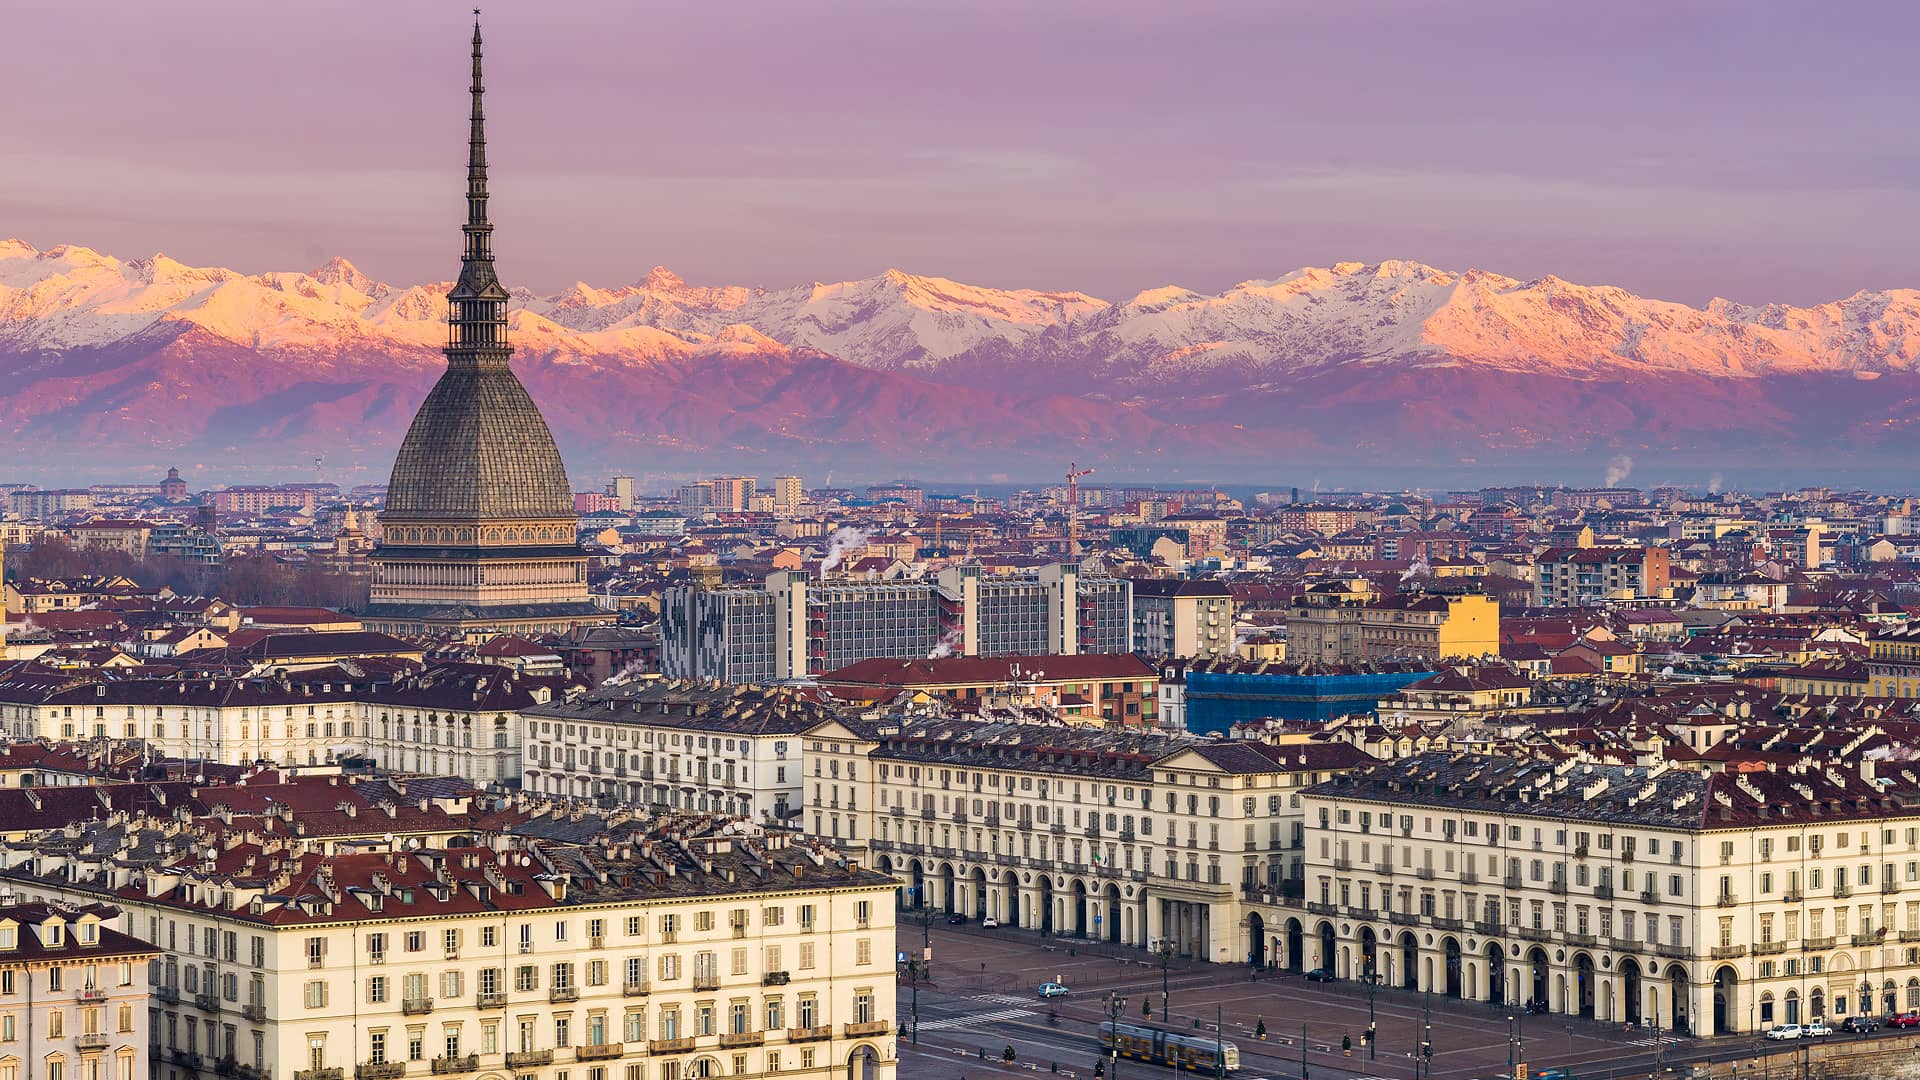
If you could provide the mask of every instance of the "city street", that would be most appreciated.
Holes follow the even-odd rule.
[[[1111,956],[1088,955],[1076,944],[1028,933],[937,925],[931,927],[932,977],[918,986],[918,1044],[913,1039],[911,980],[899,982],[900,1049],[904,1077],[923,1078],[992,1077],[1058,1071],[1072,1080],[1091,1078],[1100,1054],[1097,1025],[1105,1016],[1109,992],[1126,998],[1122,1017],[1138,1022],[1143,1001],[1151,1001],[1155,1023],[1161,1022],[1162,972],[1143,955],[1096,945]],[[1430,1004],[1420,994],[1382,989],[1373,1002],[1379,1042],[1371,1058],[1361,1039],[1369,1020],[1364,988],[1351,983],[1315,984],[1298,975],[1272,972],[1251,980],[1246,967],[1175,963],[1165,979],[1175,1029],[1211,1035],[1218,1016],[1225,1037],[1240,1047],[1243,1080],[1293,1080],[1301,1075],[1304,1031],[1306,1074],[1315,1080],[1414,1078],[1418,1043],[1430,1029],[1433,1080],[1510,1076],[1508,1013],[1488,1006],[1435,997]],[[1643,1076],[1709,1049],[1708,1044],[1662,1036],[1657,1045],[1650,1032],[1557,1017],[1516,1017],[1514,1047],[1531,1069],[1573,1066],[1578,1077]],[[922,927],[903,917],[898,948],[911,957],[921,949]],[[1122,1060],[1121,1078],[1171,1072],[1166,1067]],[[1036,995],[1039,983],[1061,981],[1072,993],[1049,1002]],[[1011,1070],[1000,1060],[1007,1045],[1018,1055]],[[1352,1039],[1352,1055],[1342,1054],[1342,1038]],[[1050,1006],[1058,1011],[1058,1024],[1048,1022]],[[1267,1038],[1254,1034],[1263,1021]]]

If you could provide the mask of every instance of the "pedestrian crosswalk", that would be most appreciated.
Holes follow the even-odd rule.
[[[1641,1047],[1653,1047],[1661,1045],[1673,1045],[1682,1041],[1677,1037],[1661,1035],[1618,1040],[1623,1044]]]
[[[1035,999],[1031,995],[1026,996],[1005,994],[978,994],[969,996],[974,1000],[1003,1004],[1009,1004],[1030,1005]]]
[[[1030,1016],[1027,1009],[1003,1009],[989,1012],[922,1022],[919,1026],[922,1031],[962,1029]]]

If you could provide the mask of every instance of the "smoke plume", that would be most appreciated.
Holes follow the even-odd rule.
[[[1622,483],[1628,478],[1632,471],[1634,463],[1631,456],[1622,454],[1614,457],[1608,462],[1605,474],[1604,487],[1615,487]]]
[[[823,578],[841,563],[848,551],[865,547],[869,540],[867,533],[852,527],[841,527],[829,536],[820,569]]]

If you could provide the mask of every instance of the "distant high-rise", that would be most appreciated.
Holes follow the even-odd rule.
[[[563,462],[544,418],[509,366],[506,312],[508,294],[495,275],[488,212],[480,29],[476,21],[472,42],[471,110],[463,260],[459,277],[449,294],[448,367],[419,409],[397,455],[380,520],[384,538],[372,553],[371,602],[363,618],[369,630],[406,634],[499,630],[529,633],[565,631],[575,626],[613,621],[589,601],[585,557],[576,540],[576,514]]]
[[[773,483],[774,504],[776,512],[787,513],[793,511],[804,498],[804,486],[801,476],[788,475],[775,477]]]
[[[607,489],[607,494],[618,501],[619,509],[623,511],[630,511],[634,509],[635,497],[635,482],[633,476],[617,475],[611,479]]]

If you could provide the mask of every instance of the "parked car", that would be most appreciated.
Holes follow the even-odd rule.
[[[1821,1020],[1815,1020],[1805,1027],[1805,1036],[1815,1038],[1833,1035],[1833,1029]]]
[[[964,913],[956,912],[949,915],[946,921],[950,925],[959,925],[967,922],[968,918]]]
[[[1765,1033],[1765,1037],[1770,1040],[1781,1041],[1796,1040],[1802,1038],[1805,1034],[1805,1028],[1798,1024],[1782,1024],[1768,1029]]]
[[[1306,974],[1307,981],[1324,982],[1330,982],[1338,980],[1336,974],[1329,968],[1322,967],[1310,970]]]
[[[1887,1028],[1911,1028],[1920,1027],[1920,1012],[1909,1011],[1891,1015],[1886,1022]]]
[[[982,919],[980,924],[982,928],[998,928],[1000,924],[996,917],[987,916]]]
[[[1881,1026],[1878,1020],[1870,1017],[1860,1016],[1851,1016],[1844,1019],[1841,1026],[1842,1030],[1852,1033],[1868,1033],[1878,1030]]]
[[[1038,996],[1042,998],[1051,998],[1069,995],[1069,988],[1061,983],[1049,981],[1041,984],[1037,989]]]

